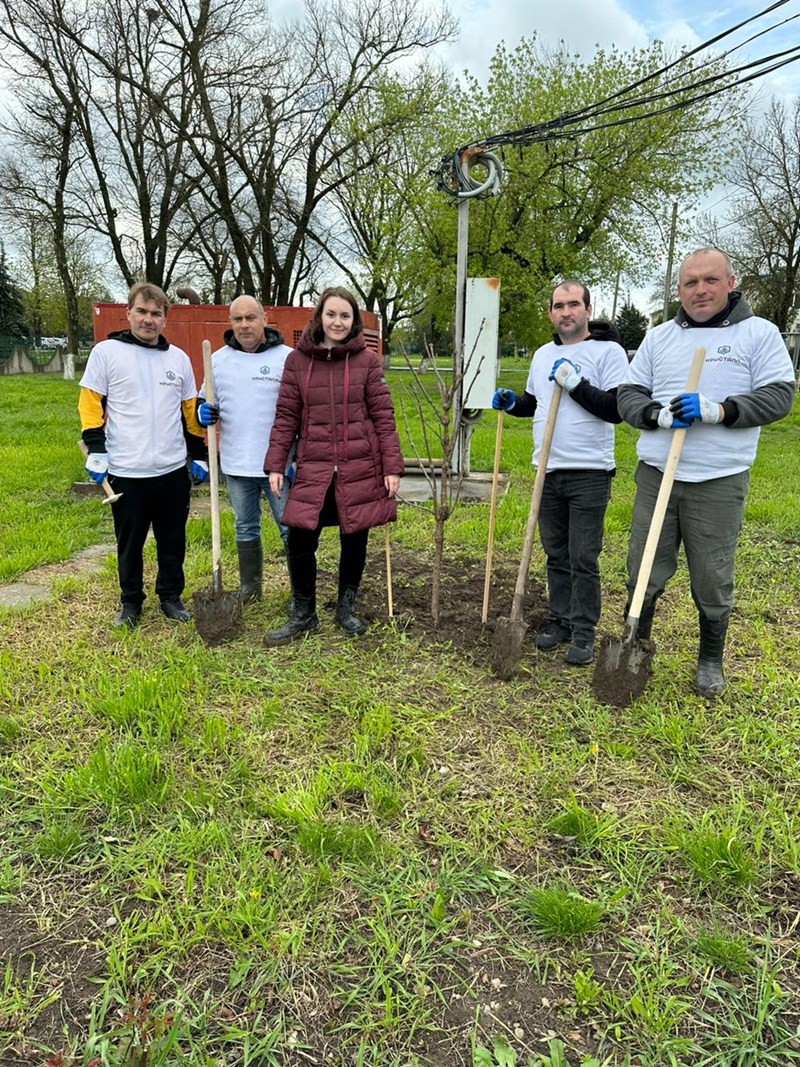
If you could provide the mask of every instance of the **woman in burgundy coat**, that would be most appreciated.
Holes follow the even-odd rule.
[[[359,309],[352,293],[338,286],[324,290],[296,348],[286,359],[264,467],[273,493],[280,493],[289,451],[294,440],[298,439],[296,476],[281,520],[288,528],[288,562],[293,594],[286,625],[267,634],[268,645],[280,645],[317,628],[316,601],[316,552],[322,527],[338,524],[340,531],[339,581],[336,620],[347,634],[362,634],[367,626],[352,613],[365,564],[369,528],[396,520],[396,496],[403,467],[392,402],[378,357],[366,347]]]

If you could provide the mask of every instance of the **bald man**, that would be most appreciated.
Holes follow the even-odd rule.
[[[741,293],[735,289],[735,277],[729,257],[717,248],[699,248],[682,261],[677,289],[681,305],[674,319],[650,330],[637,352],[618,391],[618,407],[623,419],[641,431],[637,448],[636,491],[628,556],[628,597],[632,597],[673,430],[688,427],[640,618],[638,637],[649,639],[655,604],[676,569],[680,543],[685,546],[692,596],[699,613],[699,646],[696,681],[699,694],[713,698],[724,689],[723,654],[734,591],[734,561],[751,466],[755,457],[761,427],[789,414],[795,393],[793,367],[781,334],[773,323],[753,315]],[[696,348],[705,348],[705,358],[697,392],[683,393]]]
[[[220,421],[220,464],[226,483],[234,517],[242,599],[244,603],[261,599],[263,579],[263,552],[261,534],[261,498],[266,499],[285,547],[288,532],[281,520],[291,481],[290,477],[284,478],[284,487],[279,496],[273,494],[263,470],[263,460],[274,418],[278,393],[285,361],[291,351],[277,330],[267,325],[264,308],[253,296],[243,295],[233,301],[229,309],[231,328],[224,335],[225,345],[212,355],[214,405],[205,402],[206,383],[201,387],[197,418],[204,427]]]

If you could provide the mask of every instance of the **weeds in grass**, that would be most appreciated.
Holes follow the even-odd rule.
[[[312,1061],[364,1067],[451,1067],[483,1049],[491,1067],[515,1053],[516,1067],[578,1066],[577,1044],[560,1029],[578,1027],[588,1045],[582,1067],[792,1067],[800,964],[794,951],[760,952],[772,933],[790,944],[800,866],[800,681],[800,554],[790,502],[800,494],[800,466],[784,462],[800,445],[800,412],[763,432],[737,562],[737,599],[726,657],[730,680],[724,700],[703,705],[690,695],[696,614],[683,567],[661,601],[654,628],[657,656],[648,692],[635,713],[597,706],[587,676],[526,652],[515,680],[503,686],[486,671],[487,642],[440,644],[408,618],[346,643],[323,614],[319,637],[285,650],[263,650],[260,637],[289,597],[284,562],[274,525],[265,525],[266,596],[247,608],[241,638],[218,650],[206,650],[191,627],[169,628],[152,609],[132,641],[118,639],[107,626],[117,589],[112,557],[92,579],[64,567],[48,606],[4,612],[0,658],[0,948],[14,963],[0,966],[0,1062],[18,1058],[18,1046],[46,1048],[57,1013],[74,1021],[61,1060],[126,1067],[147,1048],[148,1066],[280,1067]],[[13,450],[0,465],[0,576],[17,574],[33,561],[58,562],[76,548],[113,537],[107,508],[66,495],[67,482],[83,468],[64,409],[74,410],[78,383],[3,379],[5,425]],[[507,419],[502,458],[512,477],[497,510],[495,554],[497,586],[516,570],[531,491],[530,424]],[[616,430],[618,471],[605,534],[604,593],[607,627],[623,612],[636,434],[624,425]],[[393,533],[396,610],[426,586],[432,526],[425,508],[403,508]],[[469,504],[449,519],[448,541],[465,570],[486,551],[487,508]],[[210,520],[192,517],[188,526],[187,589],[208,585]],[[493,1043],[481,1010],[471,1047],[467,1018],[498,982],[491,1022],[516,1048]],[[318,551],[321,589],[334,588],[340,544],[330,531]],[[520,1003],[531,1010],[531,1028],[565,1038],[529,1047],[513,1033]],[[474,427],[474,470],[492,464],[494,419]],[[236,567],[231,514],[223,514],[223,569]],[[382,545],[373,537],[367,574],[383,567]],[[78,960],[96,960],[97,985],[86,985]],[[148,588],[156,569],[152,544],[145,557]],[[517,360],[514,379],[523,390],[527,369]],[[532,574],[544,565],[537,545]]]
[[[743,975],[751,964],[751,952],[742,936],[727,934],[718,929],[699,930],[693,942],[695,951],[714,968],[728,974],[736,976]]]
[[[742,842],[737,829],[726,827],[717,830],[709,818],[704,817],[698,827],[685,830],[677,835],[677,846],[679,854],[683,856],[702,888],[712,887],[722,890],[747,887],[755,881],[756,871],[754,859]]]
[[[794,997],[778,983],[779,961],[771,960],[770,946],[768,942],[754,977],[733,983],[720,979],[713,980],[704,990],[705,1006],[699,1014],[708,1027],[702,1038],[702,1055],[696,1061],[697,1067],[718,1067],[723,1064],[732,1067],[785,1067],[789,1064],[800,1062],[800,1031],[794,1015],[786,1017],[783,1013]],[[792,1016],[796,1024],[789,1025]]]
[[[568,941],[578,939],[598,929],[606,910],[605,905],[597,900],[589,900],[567,885],[556,884],[543,888],[532,888],[521,899],[520,908],[523,915],[530,920],[534,927],[542,936]]]
[[[619,833],[619,819],[610,813],[591,811],[581,805],[574,794],[570,794],[562,811],[553,817],[548,824],[550,830],[561,837],[573,839],[577,845],[587,849],[599,848],[605,842],[615,839]]]

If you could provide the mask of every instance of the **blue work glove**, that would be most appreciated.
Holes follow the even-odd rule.
[[[548,380],[555,381],[566,393],[571,393],[575,387],[579,384],[582,379],[581,375],[575,366],[567,358],[560,358],[554,363]]]
[[[493,410],[510,411],[514,405],[516,400],[516,395],[512,390],[508,389],[498,388],[492,398],[492,406]]]
[[[90,478],[97,484],[101,484],[107,475],[108,469],[108,458],[106,453],[89,453],[86,459],[85,469]]]
[[[660,428],[669,429],[684,429],[689,427],[691,423],[687,421],[683,421],[675,417],[670,407],[665,406],[661,408],[658,414],[657,424]]]
[[[293,485],[296,477],[297,467],[296,461],[293,461],[286,469],[284,476],[290,487]]]
[[[207,427],[218,422],[220,416],[219,405],[213,404],[203,401],[197,409],[197,416],[200,426]]]
[[[208,464],[204,461],[193,459],[191,465],[191,475],[194,481],[201,483],[205,482],[209,476]]]
[[[675,417],[690,423],[694,421],[700,421],[707,424],[716,424],[722,421],[723,413],[720,403],[708,400],[703,394],[695,392],[681,394],[672,399],[670,409]]]

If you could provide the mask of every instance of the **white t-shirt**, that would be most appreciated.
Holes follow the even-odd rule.
[[[107,339],[96,344],[90,354],[80,385],[106,398],[106,443],[108,454],[109,473],[123,477],[140,478],[159,476],[175,470],[186,462],[187,450],[181,418],[181,403],[196,396],[195,380],[189,358],[183,350],[172,345],[163,350],[145,345],[128,343],[115,339]]]
[[[735,395],[749,393],[765,385],[780,381],[794,382],[792,364],[782,337],[776,326],[764,319],[753,316],[726,327],[702,327],[682,328],[674,320],[649,331],[631,363],[625,381],[650,390],[654,401],[665,407],[676,396],[686,391],[686,383],[695,349],[702,346],[707,350],[697,391],[710,400],[720,402]],[[678,481],[697,482],[732,475],[749,469],[755,457],[761,427],[734,428],[696,422],[689,426],[675,475]],[[642,430],[636,451],[640,460],[663,471],[672,438],[672,430]]]
[[[236,476],[265,478],[263,465],[274,418],[279,388],[285,362],[292,349],[285,345],[276,345],[259,352],[249,353],[226,345],[213,354],[212,366],[215,401],[220,407],[220,465],[224,473]],[[199,394],[205,398],[205,382]]]
[[[539,454],[554,384],[549,378],[554,362],[561,358],[568,359],[593,386],[602,390],[615,389],[624,378],[628,365],[626,353],[617,342],[587,339],[576,344],[561,345],[551,342],[539,348],[534,354],[525,389],[537,397],[537,405],[533,420],[534,466],[538,465]],[[614,470],[614,425],[592,415],[565,392],[560,403],[547,468],[547,472],[562,469]]]

